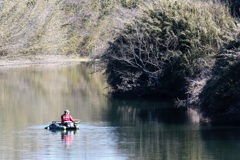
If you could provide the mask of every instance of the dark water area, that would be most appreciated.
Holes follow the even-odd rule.
[[[84,65],[78,64],[68,64],[64,65],[36,65],[14,68],[1,68],[0,71],[0,119],[1,133],[0,159],[54,159],[59,160],[63,159],[104,160],[216,160],[233,160],[240,159],[240,155],[238,154],[240,141],[240,128],[221,126],[216,127],[199,125],[199,116],[195,111],[182,108],[176,108],[172,102],[147,100],[119,100],[110,98],[106,96],[106,84],[104,78],[101,73],[95,74],[91,74],[95,67],[89,68]],[[73,118],[81,120],[80,124],[80,129],[76,131],[57,131],[55,132],[43,129],[53,121],[60,120],[60,116],[65,109],[69,109]]]

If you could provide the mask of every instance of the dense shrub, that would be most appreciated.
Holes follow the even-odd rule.
[[[203,121],[207,120],[214,124],[240,124],[240,102],[239,98],[240,94],[240,76],[239,78],[240,70],[240,55],[239,57],[240,49],[240,35],[239,33],[235,40],[231,41],[225,45],[223,50],[216,56],[216,62],[212,69],[212,78],[207,82],[199,96],[200,104],[200,110],[202,114]]]
[[[182,1],[169,0],[167,1],[160,1],[144,7],[141,16],[137,18],[132,24],[128,25],[122,33],[111,43],[109,48],[101,58],[101,60],[106,66],[106,73],[108,82],[112,88],[112,95],[143,97],[158,97],[162,96],[183,98],[185,95],[187,84],[186,78],[195,78],[204,70],[207,63],[205,58],[216,53],[219,48],[233,37],[235,25],[234,22],[224,7],[218,4],[209,3],[205,3],[198,1]]]
[[[234,16],[240,17],[240,1],[238,0],[220,0],[223,2],[227,4],[230,8],[231,14]]]
[[[208,81],[200,95],[200,110],[202,114],[204,120],[208,119],[213,124],[240,124],[240,99],[239,101],[240,93],[240,77],[239,79],[240,71],[240,58],[233,55],[229,57],[225,56],[221,57],[216,64],[218,69],[221,69],[212,79]],[[228,61],[225,60],[228,59]]]

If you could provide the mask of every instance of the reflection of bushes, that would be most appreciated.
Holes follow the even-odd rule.
[[[114,128],[114,133],[116,141],[119,142],[117,146],[120,151],[124,151],[125,154],[129,154],[132,156],[128,159],[160,160],[175,159],[205,159],[200,155],[205,155],[203,149],[202,143],[199,137],[198,126],[190,127],[186,125],[189,121],[189,118],[186,113],[186,108],[175,108],[173,103],[156,102],[152,101],[133,100],[117,100],[110,103],[111,107],[108,114],[108,120]]]
[[[215,53],[223,43],[228,41],[232,37],[231,32],[235,25],[223,6],[216,4],[208,4],[201,2],[167,1],[162,1],[145,7],[141,17],[135,20],[133,24],[129,25],[125,29],[110,46],[102,57],[102,61],[106,64],[107,81],[111,86],[113,90],[113,95],[138,96],[157,96],[166,95],[172,97],[182,97],[186,91],[186,78],[194,78],[204,71],[207,63],[205,59],[208,56]]]
[[[116,121],[125,124],[131,124],[129,123],[135,124],[139,122],[139,121],[144,122],[157,122],[163,124],[182,124],[189,123],[193,122],[191,113],[189,113],[185,107],[180,107],[176,108],[173,102],[167,101],[166,102],[162,101],[157,101],[155,102],[151,100],[152,101],[132,100],[113,100],[109,102],[110,109],[108,114],[107,114],[110,121],[115,123]]]
[[[218,128],[213,127],[207,128],[203,127],[202,129],[201,127],[200,133],[202,141],[203,146],[201,147],[205,148],[206,153],[204,154],[207,155],[211,155],[211,158],[209,159],[221,160],[232,159],[230,160],[240,159],[239,150],[240,145],[236,142],[239,142],[240,138],[240,131],[238,127],[227,127],[229,128],[223,127],[216,127]],[[219,154],[219,153],[223,153],[224,154]]]

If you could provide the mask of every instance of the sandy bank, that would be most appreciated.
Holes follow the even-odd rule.
[[[68,64],[84,62],[89,62],[90,60],[90,58],[75,56],[77,55],[66,56],[68,55],[31,55],[27,56],[4,56],[0,57],[0,68],[5,68],[5,67],[9,68],[16,67],[20,67],[32,65],[55,65]]]

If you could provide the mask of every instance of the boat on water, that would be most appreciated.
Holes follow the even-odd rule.
[[[45,127],[45,129],[50,130],[78,130],[79,128],[79,121],[75,121],[75,122],[68,121],[63,124],[62,125],[60,121],[52,121],[52,122],[49,126]]]

